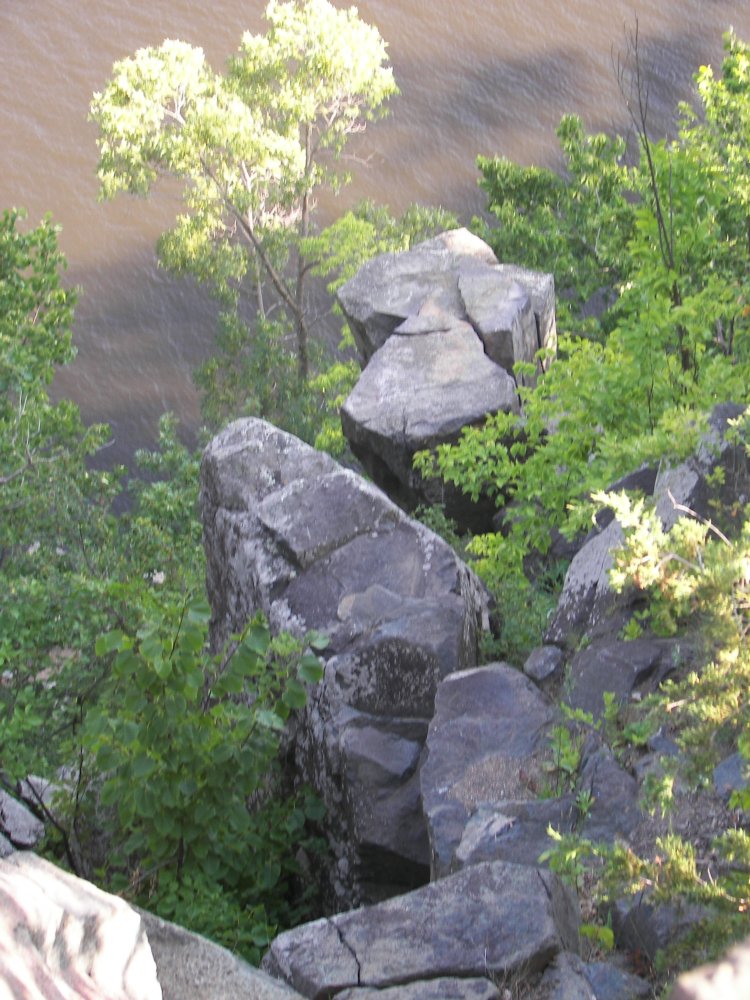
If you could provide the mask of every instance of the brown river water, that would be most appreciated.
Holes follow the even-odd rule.
[[[63,228],[61,243],[69,262],[66,281],[81,288],[74,332],[79,356],[55,381],[55,394],[74,398],[87,421],[109,421],[114,439],[104,461],[129,461],[135,448],[153,443],[159,415],[167,409],[177,413],[189,438],[197,427],[200,410],[190,371],[211,352],[213,309],[205,293],[156,269],[154,242],[173,217],[178,203],[175,190],[161,189],[146,202],[122,196],[109,204],[97,203],[95,129],[86,119],[91,95],[107,81],[113,61],[171,36],[202,46],[214,68],[220,69],[246,29],[262,31],[265,0],[218,0],[213,5],[173,0],[0,0],[0,207],[26,206],[32,224],[48,211]],[[750,0],[464,0],[367,0],[358,5],[362,18],[376,25],[386,40],[401,95],[390,103],[390,116],[357,139],[354,182],[335,203],[337,213],[366,196],[400,211],[413,201],[445,205],[467,221],[484,206],[475,165],[476,154],[503,154],[528,164],[557,165],[554,128],[565,111],[580,113],[590,129],[627,131],[627,117],[613,71],[613,54],[624,50],[624,26],[638,17],[642,54],[651,74],[652,122],[657,133],[669,129],[676,101],[690,98],[693,72],[704,62],[720,67],[723,32],[733,25],[741,38],[750,39]],[[319,218],[330,222],[335,207],[322,200]]]

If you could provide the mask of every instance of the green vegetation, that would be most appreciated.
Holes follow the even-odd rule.
[[[711,817],[703,830],[698,816],[691,815],[684,834],[685,820],[678,812],[693,809],[701,792],[710,792],[715,765],[739,748],[746,762],[750,762],[750,654],[747,641],[750,630],[750,518],[734,505],[716,510],[716,517],[734,521],[729,537],[712,523],[686,514],[667,532],[649,505],[621,494],[600,494],[596,500],[614,509],[626,535],[611,572],[613,586],[635,588],[644,599],[643,628],[654,635],[677,635],[693,652],[687,667],[662,684],[657,692],[640,702],[620,707],[612,697],[607,700],[603,735],[623,759],[637,759],[649,735],[660,730],[675,739],[680,755],[662,760],[643,785],[643,807],[660,819],[661,832],[652,851],[640,856],[627,846],[595,844],[576,835],[562,835],[552,830],[553,845],[545,855],[552,868],[581,888],[586,876],[586,892],[597,900],[600,913],[607,913],[607,902],[646,891],[650,902],[695,903],[704,907],[704,917],[690,933],[657,957],[655,973],[668,978],[683,969],[720,956],[729,941],[746,935],[746,913],[750,881],[750,836],[739,812],[724,830],[716,830],[714,805],[708,800]],[[747,415],[735,422],[738,454],[737,474],[743,489],[747,486],[750,463],[750,438]],[[750,797],[747,787],[734,791],[729,806],[747,813]]]
[[[0,219],[0,582],[0,782],[9,788],[30,772],[58,779],[61,792],[46,806],[50,847],[75,869],[256,959],[275,930],[307,915],[313,889],[290,848],[314,854],[320,847],[311,832],[320,809],[310,794],[287,789],[277,766],[280,732],[320,675],[315,635],[302,645],[254,620],[217,655],[208,651],[196,458],[179,443],[174,419],[163,418],[158,451],[138,455],[127,514],[111,514],[125,471],[93,472],[86,460],[108,440],[106,427],[84,427],[73,403],[52,404],[47,390],[57,368],[72,359],[70,327],[76,294],[61,287],[62,260],[51,221],[24,232],[17,212]],[[655,728],[667,725],[685,755],[680,772],[666,767],[647,786],[650,806],[667,814],[680,780],[704,788],[716,761],[736,747],[750,760],[748,618],[750,602],[750,531],[742,506],[716,511],[722,528],[685,517],[667,533],[644,502],[597,493],[644,462],[681,457],[694,447],[716,402],[750,400],[750,48],[729,34],[721,78],[703,68],[697,78],[700,109],[681,108],[676,140],[650,139],[636,42],[621,82],[639,141],[638,162],[629,166],[624,139],[587,135],[579,119],[566,116],[557,132],[567,167],[563,176],[486,157],[478,161],[494,224],[475,223],[501,258],[554,272],[559,298],[559,357],[537,385],[520,386],[524,416],[500,415],[417,461],[422,472],[441,475],[475,498],[489,494],[506,514],[500,531],[472,539],[469,549],[504,615],[492,654],[519,659],[539,639],[565,568],[550,552],[554,534],[584,531],[596,501],[614,509],[627,535],[612,581],[643,590],[645,608],[623,634],[689,635],[692,667],[637,707],[607,702],[601,731],[623,761],[639,751]],[[321,232],[314,230],[314,193],[346,182],[340,167],[345,145],[396,91],[378,32],[323,0],[270,4],[265,36],[245,35],[224,76],[212,72],[199,49],[171,41],[122,61],[91,109],[99,131],[101,194],[146,193],[161,174],[181,181],[185,210],[158,246],[163,266],[205,282],[223,305],[215,355],[197,374],[209,425],[253,412],[336,452],[343,444],[331,415],[357,374],[354,363],[326,361],[314,340],[306,289],[312,274],[336,287],[376,252],[404,249],[456,222],[445,212],[412,206],[399,220],[366,203]],[[580,886],[596,878],[598,899],[645,885],[659,898],[691,898],[711,906],[714,915],[701,940],[707,950],[737,932],[747,905],[750,844],[742,827],[720,834],[705,857],[667,826],[652,858],[558,834],[547,860]],[[591,795],[576,787],[587,719],[573,714],[551,734],[550,792],[573,791],[581,819],[592,809]],[[425,519],[460,544],[442,511],[432,510]],[[592,924],[586,934],[610,947],[610,928]],[[694,951],[664,958],[667,965],[703,958]],[[739,791],[734,806],[750,809],[750,793]],[[738,450],[747,443],[746,427],[737,424]]]
[[[476,537],[471,544],[480,571],[502,600],[529,589],[525,569],[543,567],[555,531],[574,536],[588,526],[591,512],[587,497],[643,463],[682,457],[694,447],[707,413],[719,401],[747,402],[750,391],[750,200],[747,177],[750,160],[750,82],[747,45],[728,34],[722,77],[704,67],[697,76],[700,110],[680,107],[678,139],[655,142],[648,136],[642,76],[635,40],[632,54],[632,79],[623,71],[622,84],[639,141],[639,162],[628,167],[623,139],[586,134],[579,119],[567,116],[557,130],[566,166],[563,178],[547,170],[520,167],[503,159],[479,159],[482,181],[496,224],[476,223],[477,232],[490,242],[499,258],[553,272],[559,300],[559,359],[536,387],[519,386],[524,415],[497,415],[481,427],[466,429],[458,443],[418,457],[420,471],[440,475],[474,498],[487,494],[508,511],[501,531]],[[592,300],[601,304],[600,315],[588,315]]]
[[[73,403],[51,404],[46,390],[57,366],[71,359],[70,332],[74,295],[61,289],[58,276],[63,263],[50,221],[23,234],[17,213],[4,213],[0,229],[0,367],[3,391],[0,400],[0,574],[5,598],[0,605],[0,783],[10,790],[29,773],[51,778],[59,785],[55,799],[39,804],[50,829],[48,849],[68,862],[70,868],[257,959],[278,927],[293,924],[309,912],[314,884],[302,878],[296,852],[320,850],[308,822],[319,816],[319,807],[311,795],[284,788],[277,767],[279,737],[290,711],[305,705],[306,685],[320,678],[319,659],[286,636],[271,639],[263,622],[255,620],[216,657],[208,653],[202,541],[197,507],[198,459],[178,442],[173,418],[162,419],[159,451],[137,456],[145,478],[131,480],[132,509],[118,518],[110,512],[122,473],[92,472],[84,460],[107,439],[106,427],[84,428]]]

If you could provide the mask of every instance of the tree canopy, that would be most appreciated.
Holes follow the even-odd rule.
[[[241,293],[251,287],[260,316],[266,316],[268,285],[294,325],[299,375],[307,377],[309,366],[309,329],[304,290],[309,265],[298,251],[298,241],[309,235],[315,193],[323,184],[335,188],[347,179],[337,166],[349,135],[362,131],[396,89],[391,69],[386,65],[386,47],[377,30],[361,21],[355,9],[339,10],[326,0],[271,1],[266,9],[267,34],[246,33],[224,76],[211,70],[201,49],[171,39],[115,64],[110,82],[92,101],[91,114],[99,129],[99,177],[104,198],[122,191],[145,195],[159,175],[177,177],[183,184],[184,212],[159,244],[160,259],[167,267],[209,282],[225,304],[235,306]]]

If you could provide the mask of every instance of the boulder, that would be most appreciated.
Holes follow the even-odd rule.
[[[486,978],[442,978],[426,980],[384,989],[357,987],[346,989],[336,995],[336,1000],[502,1000],[498,987]]]
[[[639,638],[628,641],[614,638],[596,640],[574,655],[569,665],[569,694],[567,700],[570,705],[591,714],[595,721],[602,719],[604,712],[604,693],[613,693],[619,702],[628,701],[634,693],[645,694],[656,689],[674,667],[679,650],[678,642],[671,640]]]
[[[484,842],[492,843],[492,858],[535,864],[540,850],[530,857],[528,851],[534,840],[517,815],[524,809],[528,824],[539,822],[545,841],[549,802],[538,804],[545,815],[537,820],[532,814],[538,803],[523,801],[535,799],[540,779],[540,762],[548,748],[547,736],[555,715],[550,703],[520,671],[501,663],[451,674],[440,684],[427,739],[427,756],[421,771],[422,797],[429,830],[432,878],[439,878],[469,862],[481,859]]]
[[[392,336],[373,356],[341,410],[343,431],[354,453],[374,480],[402,503],[413,506],[420,502],[435,503],[446,500],[444,483],[422,477],[412,466],[416,452],[457,440],[462,428],[482,422],[490,413],[519,411],[515,381],[511,376],[486,356],[481,342],[467,323],[455,321],[449,328],[420,336]],[[463,521],[480,515],[457,490],[448,493],[448,511]],[[485,517],[492,516],[488,507]]]
[[[577,830],[584,837],[601,843],[630,838],[645,818],[638,805],[638,784],[593,733],[584,742],[574,788],[553,796],[548,772],[553,765],[551,743],[552,727],[563,718],[524,674],[501,663],[453,674],[438,687],[435,713],[427,736],[427,756],[421,770],[422,797],[429,830],[433,879],[484,861],[503,861],[532,865],[550,848],[549,827],[563,834]],[[586,811],[580,812],[581,794],[588,794]]]
[[[427,302],[432,309],[465,320],[457,280],[458,272],[468,268],[497,266],[497,259],[488,245],[464,228],[444,233],[406,252],[381,254],[367,262],[354,277],[338,290],[337,299],[347,320],[362,358],[366,363],[404,321],[417,315]]]
[[[461,430],[499,412],[519,412],[514,366],[518,361],[533,363],[540,348],[554,349],[556,343],[553,276],[498,263],[489,247],[464,229],[443,234],[404,253],[380,255],[367,263],[336,293],[366,367],[342,410],[342,426],[353,451],[376,482],[406,505],[444,503],[449,514],[465,526],[488,530],[494,507],[487,502],[473,505],[457,490],[417,475],[412,468],[414,453],[456,440]]]
[[[15,848],[26,849],[34,848],[42,839],[45,833],[44,825],[31,811],[27,806],[4,791],[0,790],[0,832]]]
[[[327,832],[334,859],[329,885],[336,908],[376,900],[422,883],[427,878],[429,862],[427,835],[420,799],[419,769],[422,750],[438,684],[447,674],[476,664],[478,635],[487,622],[487,595],[481,584],[444,541],[400,510],[374,486],[291,436],[257,420],[242,420],[231,425],[206,448],[202,468],[202,505],[206,547],[208,589],[213,611],[212,642],[217,648],[258,610],[265,612],[275,631],[285,629],[302,638],[310,630],[324,631],[329,637],[323,682],[311,691],[308,706],[296,726],[294,740],[295,777],[313,786],[327,807]]]
[[[163,1000],[293,1000],[300,997],[295,990],[251,966],[224,948],[201,936],[144,911],[140,911],[156,966]]]
[[[261,966],[309,998],[325,998],[354,987],[403,988],[426,979],[493,977],[523,971],[525,975],[543,970],[561,950],[578,950],[578,907],[573,895],[554,874],[533,867],[498,863],[477,865],[398,898],[302,926],[276,937]]]

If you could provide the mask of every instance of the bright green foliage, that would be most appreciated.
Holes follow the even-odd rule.
[[[719,82],[705,69],[698,76],[704,119],[681,112],[679,138],[673,142],[654,143],[642,132],[640,162],[630,169],[622,163],[623,143],[584,135],[577,119],[564,119],[559,133],[570,173],[564,180],[544,171],[522,169],[502,161],[481,161],[483,184],[500,225],[484,232],[502,259],[552,270],[559,290],[574,308],[561,307],[559,357],[536,388],[520,387],[524,415],[497,415],[480,427],[465,430],[459,443],[418,457],[417,466],[425,475],[437,472],[473,497],[488,494],[509,511],[502,533],[480,536],[471,543],[480,571],[494,588],[525,588],[523,568],[532,552],[543,558],[555,528],[571,536],[587,527],[586,496],[646,462],[683,457],[695,446],[707,411],[722,400],[746,401],[750,393],[750,283],[747,184],[743,170],[750,157],[750,82],[747,78],[748,47],[729,35],[723,77]],[[597,289],[610,307],[597,323],[576,321],[578,307]]]
[[[93,772],[104,776],[98,798],[102,806],[115,810],[117,818],[109,865],[138,896],[160,911],[163,895],[170,914],[185,877],[189,886],[220,887],[239,910],[251,908],[256,923],[251,932],[267,941],[277,923],[289,924],[301,915],[292,896],[292,883],[300,870],[290,855],[289,844],[304,841],[304,800],[283,802],[273,796],[280,735],[291,711],[305,706],[307,684],[317,682],[323,674],[319,659],[286,637],[272,641],[266,624],[254,619],[220,656],[207,657],[206,648],[210,610],[204,600],[193,599],[150,612],[135,636],[121,631],[109,632],[97,641],[97,656],[114,655],[110,672],[97,704],[88,711],[82,734],[83,751],[92,755]]]
[[[57,368],[74,357],[70,329],[76,293],[63,289],[59,278],[65,262],[57,247],[57,230],[49,219],[25,233],[19,227],[21,212],[5,211],[0,218],[0,551],[7,559],[11,548],[34,546],[55,522],[64,523],[69,512],[82,510],[89,502],[98,502],[98,491],[111,492],[111,482],[87,474],[83,460],[105,442],[107,430],[103,427],[84,428],[76,407],[65,401],[55,405],[49,400],[48,389]],[[75,543],[71,538],[57,535],[57,548]]]
[[[714,766],[737,749],[750,761],[750,650],[750,522],[745,509],[717,509],[716,516],[732,527],[729,535],[686,511],[668,531],[647,503],[620,495],[600,494],[597,501],[612,508],[624,530],[624,544],[615,554],[610,579],[615,587],[637,589],[646,603],[642,618],[644,629],[678,636],[690,655],[685,666],[676,661],[674,675],[653,695],[618,712],[613,697],[606,698],[604,734],[614,749],[635,751],[660,726],[675,738],[682,754],[662,761],[643,787],[645,809],[670,819],[675,802],[689,789],[710,787]],[[552,832],[554,844],[544,856],[551,867],[580,884],[588,865],[595,884],[592,890],[599,901],[646,890],[655,901],[695,901],[705,905],[707,917],[688,939],[682,940],[657,962],[660,973],[669,973],[715,957],[728,943],[746,932],[746,911],[750,888],[750,838],[746,830],[732,826],[718,835],[700,857],[691,841],[670,831],[657,840],[651,856],[641,857],[623,845],[604,846]],[[745,492],[749,480],[748,416],[735,421],[737,490]],[[746,809],[750,801],[747,788],[740,788],[732,796],[733,806]],[[567,744],[560,742],[561,755]]]
[[[477,162],[482,175],[480,185],[487,194],[489,210],[498,221],[492,225],[475,219],[475,229],[491,246],[500,260],[519,263],[554,274],[558,299],[558,321],[565,330],[574,318],[578,319],[583,305],[604,286],[611,290],[621,281],[626,268],[625,248],[634,226],[634,207],[626,195],[630,182],[630,172],[624,164],[625,140],[619,137],[610,138],[602,134],[586,136],[581,119],[567,114],[556,131],[566,164],[564,177],[546,168],[524,168],[503,157],[480,157]]]
[[[161,262],[172,269],[208,281],[225,305],[233,311],[243,291],[250,290],[262,318],[266,314],[267,285],[294,327],[300,377],[308,377],[308,322],[304,286],[308,265],[297,251],[299,241],[309,236],[314,195],[323,184],[334,189],[347,178],[335,168],[350,134],[361,131],[396,88],[386,61],[385,46],[376,29],[361,22],[355,9],[339,10],[325,0],[272,1],[265,10],[269,27],[265,35],[245,34],[223,77],[206,64],[202,51],[183,42],[166,41],[158,48],[144,49],[116,64],[106,89],[94,97],[90,112],[99,129],[101,193],[108,198],[122,190],[145,195],[160,174],[175,177],[183,183],[185,210],[174,229],[159,241]],[[286,267],[293,252],[296,257],[290,270]]]

